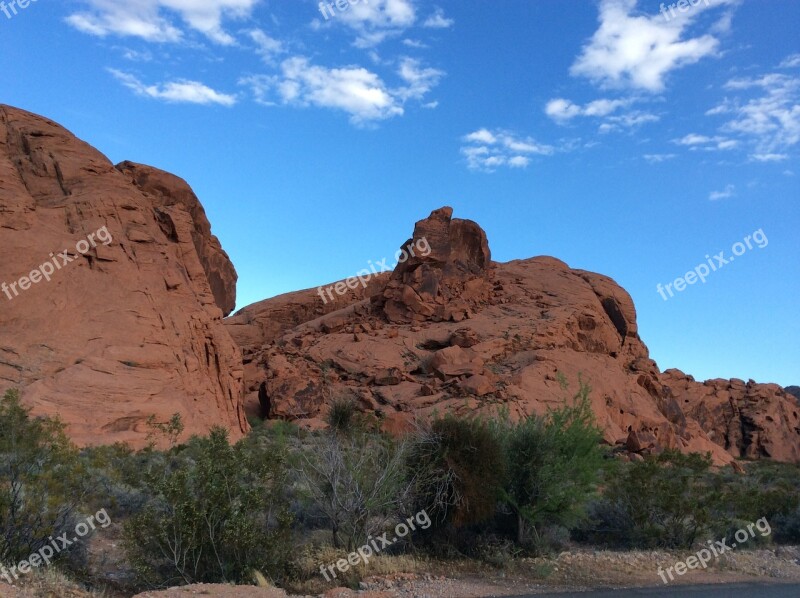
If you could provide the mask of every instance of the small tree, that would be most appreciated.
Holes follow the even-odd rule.
[[[28,410],[21,405],[18,390],[8,390],[0,403],[0,562],[19,562],[50,543],[50,538],[73,531],[77,511],[86,491],[85,477],[79,464],[77,451],[66,437],[63,424],[55,420],[43,418],[31,418]]]
[[[603,464],[604,452],[601,447],[602,433],[595,424],[589,397],[590,387],[582,382],[571,404],[550,412],[544,417],[531,416],[513,425],[505,418],[496,423],[495,429],[505,449],[508,476],[502,496],[517,516],[517,543],[525,544],[529,529],[538,544],[540,528],[545,525],[573,526],[585,513],[586,504],[595,490]]]

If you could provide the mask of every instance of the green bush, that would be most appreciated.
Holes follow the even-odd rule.
[[[154,586],[166,586],[178,583],[251,582],[254,570],[276,579],[280,577],[288,558],[290,517],[284,491],[287,473],[282,453],[265,449],[258,438],[248,438],[231,447],[225,430],[217,428],[207,437],[191,439],[186,446],[174,448],[163,463],[153,462],[145,477],[145,484],[150,497],[143,509],[124,524],[125,546],[130,560],[144,582]]]
[[[709,483],[708,475],[711,462],[710,456],[697,454],[684,455],[676,451],[666,451],[658,456],[649,456],[642,462],[626,464],[609,481],[602,498],[591,507],[589,523],[576,532],[576,537],[594,543],[626,548],[637,547],[690,548],[697,538],[719,525],[720,521],[714,516],[722,498],[721,491]]]
[[[550,412],[544,417],[532,416],[513,424],[505,417],[496,423],[495,430],[505,450],[505,458],[508,475],[503,491],[503,498],[515,514],[517,522],[517,541],[519,545],[527,544],[530,531],[535,546],[543,548],[547,544],[541,534],[544,527],[572,527],[584,517],[587,503],[595,491],[604,462],[605,453],[601,446],[602,432],[595,424],[589,397],[590,388],[582,383],[571,404]]]
[[[81,503],[87,489],[85,473],[80,466],[77,451],[66,437],[63,424],[55,420],[43,418],[31,418],[28,410],[22,406],[17,390],[8,390],[0,402],[0,562],[17,563],[50,543],[50,537],[57,537],[66,532],[72,535]],[[83,543],[75,543],[70,550],[77,551],[83,549]],[[59,557],[68,556],[69,547]]]

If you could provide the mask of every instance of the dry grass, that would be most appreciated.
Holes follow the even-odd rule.
[[[294,560],[295,579],[286,586],[294,593],[307,594],[321,594],[333,587],[349,587],[355,589],[363,579],[373,576],[385,576],[400,573],[415,573],[424,569],[424,563],[418,559],[405,555],[380,555],[370,558],[368,564],[362,563],[341,574],[334,566],[334,571],[337,577],[327,582],[320,571],[320,567],[332,565],[342,558],[346,559],[348,553],[341,549],[335,549],[330,546],[305,546]]]
[[[13,588],[0,581],[0,595],[16,598],[110,598],[110,595],[102,591],[88,591],[70,580],[56,569],[50,568],[34,570],[31,574],[21,577]]]

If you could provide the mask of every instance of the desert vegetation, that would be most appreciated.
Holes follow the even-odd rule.
[[[72,531],[77,521],[103,507],[114,523],[59,554],[51,568],[86,586],[124,592],[201,582],[269,583],[299,591],[322,591],[331,585],[319,575],[319,568],[424,509],[433,523],[386,548],[380,558],[351,570],[336,582],[356,585],[364,575],[380,573],[390,562],[409,571],[428,559],[471,558],[496,567],[506,567],[517,555],[541,556],[579,544],[622,550],[634,548],[690,548],[700,540],[726,537],[744,524],[766,516],[774,533],[758,542],[800,543],[800,477],[796,466],[765,462],[748,463],[745,474],[713,469],[708,456],[665,451],[636,462],[619,461],[603,444],[589,408],[589,387],[583,384],[560,409],[515,422],[501,411],[495,418],[460,418],[446,414],[418,424],[414,432],[398,440],[379,432],[375,420],[359,413],[347,402],[336,403],[328,430],[309,432],[285,421],[255,422],[251,435],[233,444],[222,428],[181,443],[181,419],[153,425],[152,443],[138,452],[120,444],[78,449],[68,441],[58,420],[33,418],[12,390],[0,402],[0,557],[7,568],[26,558],[51,538]],[[90,555],[92,541],[115,540],[122,549],[114,581]]]

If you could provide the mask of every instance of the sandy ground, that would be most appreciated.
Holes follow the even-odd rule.
[[[440,563],[432,573],[396,574],[366,578],[357,590],[336,587],[316,596],[327,598],[472,598],[496,596],[514,596],[596,588],[623,588],[659,585],[663,583],[657,572],[686,559],[693,552],[647,551],[617,552],[587,550],[564,552],[556,557],[514,560],[503,570],[481,567],[469,562]],[[732,551],[711,562],[706,570],[691,570],[672,581],[670,585],[747,582],[800,582],[800,547],[781,547],[748,551]],[[139,594],[136,598],[188,598],[194,596],[204,596],[224,598],[287,598],[288,594],[280,589],[217,585],[196,585]],[[90,594],[68,585],[49,585],[43,580],[30,580],[26,587],[14,587],[0,583],[0,598],[102,598],[102,594]]]

